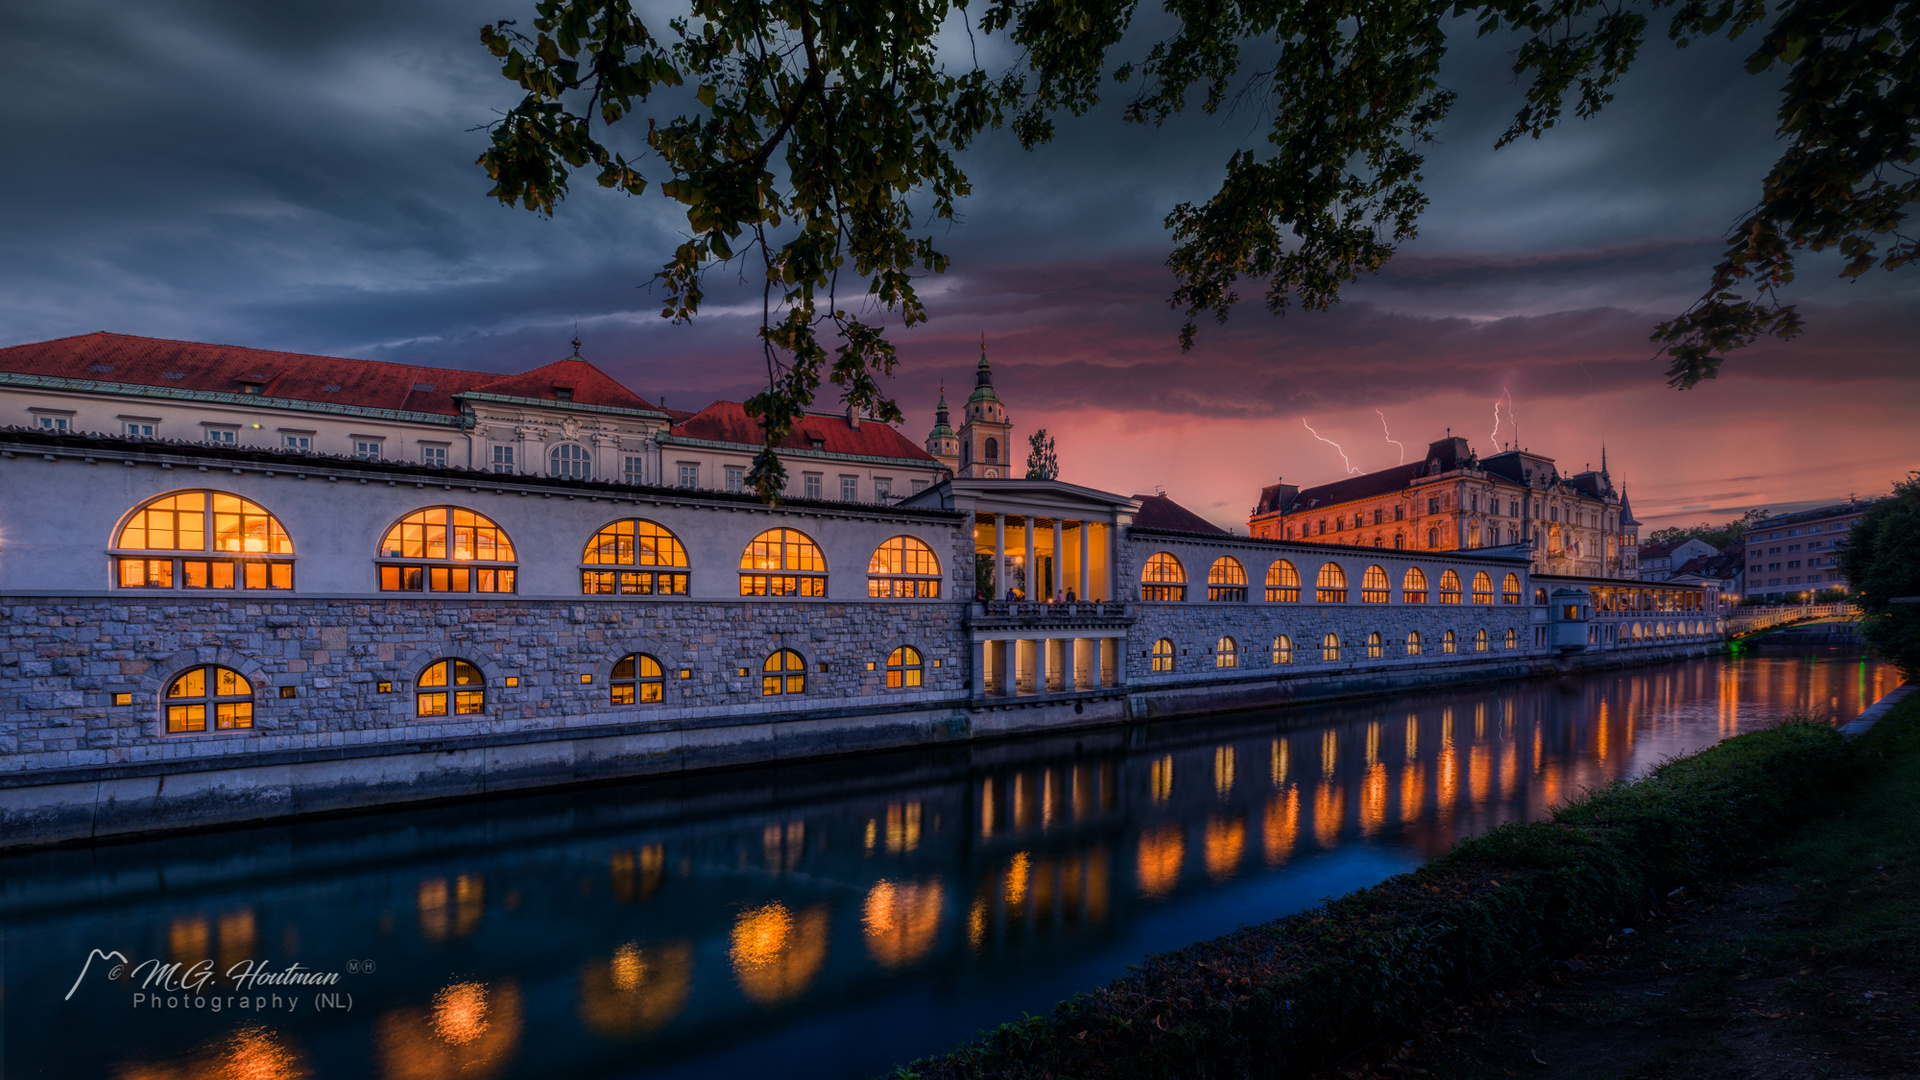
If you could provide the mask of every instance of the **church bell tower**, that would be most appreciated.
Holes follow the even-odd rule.
[[[966,403],[963,424],[958,434],[959,466],[956,475],[963,478],[1001,479],[1012,476],[1011,424],[992,384],[992,376],[983,341],[981,356],[976,372],[976,387]]]
[[[926,451],[945,466],[950,474],[958,475],[959,459],[959,438],[950,424],[950,411],[942,388],[936,412],[936,423],[927,437],[925,444]]]

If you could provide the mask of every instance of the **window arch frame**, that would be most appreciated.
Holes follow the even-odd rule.
[[[1327,561],[1318,571],[1316,577],[1316,603],[1346,603],[1348,591],[1347,584],[1347,576],[1343,566],[1337,562]]]
[[[790,598],[824,598],[827,594],[829,564],[819,543],[801,530],[780,526],[757,533],[742,550],[738,572],[741,597]],[[778,566],[749,565],[755,558],[755,547],[770,542],[778,552]],[[813,553],[819,568],[789,566],[788,562],[796,551],[803,558],[809,550]],[[788,534],[799,539],[803,544],[789,539]]]
[[[1516,628],[1510,627],[1506,629],[1504,637],[1504,649],[1511,651],[1518,648],[1518,633]]]
[[[1457,571],[1452,568],[1447,568],[1442,571],[1438,590],[1441,604],[1457,605],[1461,603],[1463,590],[1461,580]]]
[[[999,440],[995,437],[989,436],[983,440],[983,463],[991,465],[1001,463],[999,459]]]
[[[479,665],[462,657],[448,656],[433,659],[416,673],[413,684],[415,696],[415,718],[419,720],[448,719],[461,716],[484,715],[486,708],[486,688],[485,675]],[[462,682],[463,668],[472,673],[472,681]],[[438,703],[439,711],[427,711],[430,699]],[[438,681],[432,681],[432,674],[437,671],[445,671]],[[478,688],[461,691],[462,686]]]
[[[455,504],[438,503],[416,508],[396,520],[381,534],[375,558],[381,592],[516,594],[517,590],[517,547],[503,526],[488,516]],[[453,554],[462,529],[470,529],[474,556],[462,559]],[[497,555],[504,546],[508,558],[477,558],[485,534],[492,531],[492,551]],[[419,555],[408,554],[410,544],[415,543],[402,532],[411,523],[420,528]],[[440,546],[446,554],[431,555],[430,528],[441,528]],[[437,511],[445,516],[437,523],[426,518]],[[464,525],[458,520],[462,513],[474,519]],[[388,546],[398,536],[398,549]],[[453,587],[464,580],[465,587]]]
[[[902,644],[890,651],[886,660],[884,683],[887,689],[917,689],[924,686],[925,656],[915,646]]]
[[[1248,598],[1248,577],[1243,562],[1230,555],[1221,555],[1210,565],[1207,578],[1209,602],[1244,603]]]
[[[1271,647],[1271,662],[1275,665],[1291,665],[1294,661],[1295,647],[1289,635],[1281,634],[1275,637]]]
[[[781,648],[769,655],[761,666],[761,697],[780,697],[803,696],[806,692],[807,672],[805,659],[798,651],[790,648]]]
[[[1510,572],[1504,575],[1501,586],[1501,604],[1506,605],[1520,605],[1523,595],[1522,588],[1519,577],[1516,573]]]
[[[1489,637],[1486,628],[1482,627],[1476,630],[1474,641],[1474,651],[1477,653],[1484,653],[1489,651]]]
[[[608,684],[609,704],[614,706],[663,704],[666,681],[665,667],[659,659],[647,653],[635,651],[617,659],[609,671]]]
[[[1368,634],[1365,644],[1368,659],[1380,659],[1384,657],[1384,636],[1378,631],[1373,631]]]
[[[1281,558],[1270,564],[1265,576],[1265,602],[1297,603],[1300,599],[1301,581],[1297,567],[1289,559]]]
[[[1361,593],[1362,603],[1387,604],[1391,599],[1391,582],[1383,566],[1376,564],[1370,564],[1364,569]]]
[[[159,494],[139,502],[115,524],[108,549],[111,583],[115,589],[274,592],[293,592],[296,551],[289,532],[278,516],[250,498],[213,488],[186,488]],[[199,535],[200,548],[143,546],[156,530],[173,537]],[[199,509],[160,505],[197,497],[201,502]],[[262,533],[257,550],[245,550],[255,539],[251,522],[257,520]],[[199,530],[180,529],[185,515],[197,515]],[[140,546],[128,545],[129,535],[138,529]],[[168,528],[155,530],[161,515],[167,515]],[[222,500],[236,504],[223,509]]]
[[[160,691],[161,729],[166,736],[199,735],[228,731],[252,730],[257,709],[254,682],[244,673],[220,663],[197,663],[180,670],[164,683]],[[223,682],[237,683],[243,692],[220,693]],[[190,681],[195,674],[201,677],[196,689]],[[175,694],[176,687],[185,692]]]
[[[1187,579],[1182,561],[1171,552],[1162,550],[1154,553],[1142,564],[1140,576],[1140,598],[1142,602],[1184,602],[1186,597]],[[1173,576],[1169,576],[1169,566]]]
[[[549,445],[548,451],[548,476],[552,478],[588,481],[593,479],[594,468],[593,455],[587,447],[576,441],[566,440]],[[567,471],[561,471],[564,457]]]
[[[1217,640],[1215,651],[1215,663],[1216,669],[1238,668],[1240,651],[1237,640],[1230,636],[1224,635]]]
[[[1495,601],[1495,597],[1491,575],[1482,570],[1475,572],[1472,582],[1472,602],[1476,605],[1492,605]]]
[[[907,533],[888,538],[876,547],[869,560],[868,570],[868,597],[884,599],[937,599],[940,595],[942,573],[939,558],[928,543]],[[883,565],[883,557],[893,545],[898,545],[897,570]],[[924,567],[916,570],[907,569],[910,563]],[[930,564],[931,570],[923,569]]]
[[[1458,653],[1458,637],[1456,631],[1452,629],[1446,629],[1442,636],[1442,649],[1443,655],[1453,655]]]
[[[685,596],[689,592],[690,564],[684,543],[671,529],[647,519],[631,517],[610,521],[594,532],[583,549],[580,565],[582,595],[659,596]],[[652,541],[653,558],[650,562],[641,556],[645,541]],[[624,539],[629,549],[629,558],[622,560],[620,549]],[[631,532],[624,535],[619,531],[622,526],[631,526]],[[610,558],[604,552],[609,543],[614,547]],[[654,531],[643,537],[643,527]]]
[[[1418,630],[1409,631],[1404,644],[1405,654],[1410,657],[1417,657],[1423,654],[1423,638]]]
[[[1427,604],[1429,581],[1424,571],[1417,566],[1408,568],[1403,575],[1401,590],[1403,604]]]
[[[1149,653],[1151,673],[1165,673],[1174,671],[1177,654],[1177,650],[1171,638],[1160,638],[1154,642]]]
[[[1331,663],[1341,662],[1341,639],[1336,632],[1329,631],[1323,637],[1321,642],[1322,662]]]

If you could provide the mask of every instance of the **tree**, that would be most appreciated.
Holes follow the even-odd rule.
[[[1027,462],[1026,479],[1052,480],[1058,477],[1058,466],[1054,440],[1043,427],[1035,431],[1030,437],[1030,450]]]
[[[1863,613],[1862,632],[1866,640],[1910,677],[1920,676],[1920,602],[1895,603],[1896,599],[1920,597],[1920,472],[1912,472],[1907,480],[1895,485],[1893,496],[1869,507],[1841,544],[1839,565]]]
[[[1770,516],[1771,512],[1763,508],[1755,508],[1748,511],[1740,518],[1720,524],[1702,522],[1692,526],[1673,526],[1657,530],[1647,535],[1641,542],[1645,545],[1676,543],[1691,539],[1698,539],[1721,551],[1742,539],[1746,533]]]
[[[1850,277],[1914,260],[1920,241],[1899,231],[1920,189],[1913,165],[1920,156],[1920,0],[1786,1],[1773,9],[1761,0],[1160,0],[1173,30],[1141,56],[1114,64],[1111,55],[1138,10],[1137,0],[988,0],[977,21],[961,0],[692,0],[685,15],[648,27],[629,0],[536,0],[530,34],[509,20],[484,27],[480,35],[524,97],[496,123],[480,160],[500,201],[551,215],[576,170],[592,169],[599,184],[638,196],[650,186],[639,164],[606,142],[605,129],[641,114],[659,192],[685,210],[689,234],[655,278],[667,295],[662,314],[678,321],[698,313],[707,272],[752,257],[763,289],[762,341],[769,387],[746,403],[774,447],[811,402],[824,372],[849,403],[887,421],[900,417],[876,381],[896,366],[882,323],[925,319],[913,275],[945,271],[948,259],[912,229],[946,218],[970,185],[953,158],[986,128],[1007,125],[1029,149],[1052,138],[1054,115],[1092,109],[1109,79],[1132,86],[1126,117],[1157,126],[1194,104],[1209,114],[1249,93],[1273,104],[1265,148],[1234,153],[1216,194],[1168,213],[1183,347],[1191,348],[1201,315],[1226,320],[1243,280],[1264,282],[1268,310],[1329,308],[1344,285],[1379,269],[1416,230],[1428,200],[1421,188],[1422,146],[1436,136],[1455,99],[1438,81],[1449,16],[1472,18],[1480,34],[1519,34],[1514,71],[1525,83],[1520,106],[1496,145],[1543,135],[1571,105],[1580,118],[1600,112],[1645,45],[1651,14],[1671,10],[1665,34],[1679,48],[1702,36],[1762,30],[1747,70],[1779,78],[1782,152],[1697,303],[1656,330],[1679,388],[1713,377],[1726,354],[1768,334],[1788,338],[1803,328],[1793,306],[1780,302],[1800,249],[1839,249]],[[944,70],[934,40],[948,24],[1010,40],[1021,61],[1006,73]],[[858,275],[876,319],[851,314],[839,305],[841,271]],[[769,498],[785,484],[780,461],[768,448],[757,458],[751,480]]]

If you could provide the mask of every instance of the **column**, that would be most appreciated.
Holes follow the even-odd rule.
[[[1031,514],[1025,518],[1024,537],[1025,583],[1024,593],[1030,603],[1036,599],[1036,566],[1035,543],[1036,520]]]
[[[1051,641],[1046,638],[1034,639],[1034,694],[1044,694],[1049,692],[1050,652]],[[1028,582],[1032,583],[1032,575],[1030,570]]]
[[[1106,598],[1112,601],[1119,601],[1123,598],[1120,589],[1118,559],[1118,546],[1119,528],[1116,519],[1110,519],[1106,526],[1107,536],[1107,547]]]
[[[1079,593],[1080,600],[1092,600],[1092,596],[1087,596],[1087,586],[1092,583],[1092,574],[1087,567],[1087,555],[1089,555],[1089,542],[1087,542],[1087,523],[1083,520],[1079,525],[1079,534],[1081,534],[1081,589]]]
[[[1070,668],[1072,675],[1072,688],[1076,690],[1087,690],[1099,686],[1098,656],[1097,639],[1074,638],[1070,642],[1072,657]]]
[[[1051,559],[1052,572],[1049,583],[1049,598],[1056,594],[1064,595],[1064,522],[1056,517],[1053,524],[1053,551]]]
[[[976,699],[984,697],[986,692],[986,674],[985,665],[989,643],[985,642],[974,642],[971,647],[972,670],[970,674],[971,696]]]
[[[988,594],[990,600],[1000,600],[1005,598],[1006,594],[1004,565],[1006,557],[1005,544],[1005,515],[996,512],[993,516],[994,522],[994,544],[993,577]]]

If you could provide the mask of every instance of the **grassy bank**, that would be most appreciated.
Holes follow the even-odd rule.
[[[1824,724],[1792,723],[1731,740],[1695,756],[1671,762],[1640,782],[1612,786],[1556,813],[1551,821],[1503,826],[1414,871],[1310,911],[1148,959],[1126,977],[1063,1003],[1050,1014],[1008,1024],[949,1054],[916,1062],[898,1074],[917,1078],[1298,1076],[1314,1071],[1388,1037],[1414,1031],[1436,1007],[1497,982],[1522,980],[1636,922],[1676,889],[1751,865],[1813,810],[1830,806],[1862,754]]]

